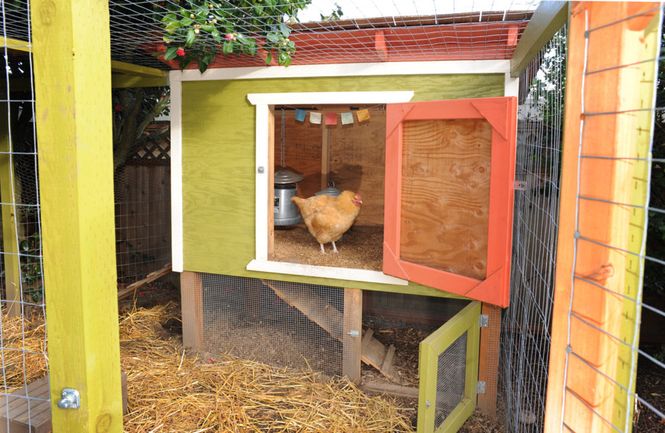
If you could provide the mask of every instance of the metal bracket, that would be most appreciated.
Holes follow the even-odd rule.
[[[489,326],[489,316],[486,314],[481,314],[479,317],[480,326],[481,328],[485,328]]]
[[[476,387],[476,393],[479,394],[485,394],[486,392],[486,382],[484,381],[478,381]]]
[[[71,388],[64,388],[61,393],[61,397],[57,404],[60,409],[80,409],[80,394],[78,390]]]
[[[525,181],[514,180],[514,189],[517,190],[523,191],[527,189],[527,182]]]

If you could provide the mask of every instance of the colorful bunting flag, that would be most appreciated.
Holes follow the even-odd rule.
[[[306,117],[307,112],[304,110],[300,109],[296,109],[295,114],[295,120],[299,122],[304,122]]]
[[[341,115],[341,121],[342,125],[354,124],[354,120],[353,113],[351,112],[342,112]]]
[[[329,125],[332,126],[337,125],[337,113],[331,112],[326,112],[325,115],[325,125]]]
[[[365,109],[360,109],[362,110],[358,110],[356,113],[358,120],[359,123],[363,123],[364,122],[369,121],[370,117],[369,110]]]
[[[322,114],[319,112],[310,112],[310,123],[315,124],[321,124],[322,118]]]

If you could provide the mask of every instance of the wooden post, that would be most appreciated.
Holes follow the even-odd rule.
[[[9,111],[7,107],[1,107],[0,112],[0,153],[0,190],[0,195],[2,219],[3,259],[5,274],[5,301],[7,301],[7,315],[12,316],[17,316],[21,314],[20,302],[22,298],[21,294],[19,249],[18,244],[20,240],[19,233],[20,229],[18,220],[15,214],[16,209],[12,204],[18,202],[18,193],[15,189],[16,183],[10,155],[6,152],[10,152],[10,143],[8,119]]]
[[[330,167],[330,146],[331,132],[325,124],[325,118],[322,122],[322,141],[321,164],[321,189],[324,189],[328,187]]]
[[[660,41],[658,36],[660,23],[659,3],[614,3],[576,2],[571,5],[568,48],[559,226],[545,425],[545,433],[558,433],[565,430],[581,432],[609,432],[618,430],[628,433],[632,428],[637,354],[630,347],[638,347],[640,279],[644,252],[645,211],[643,207],[648,199],[649,146],[653,124],[653,106]],[[596,158],[579,158],[579,152]]]
[[[31,0],[37,139],[39,143],[39,172],[45,281],[52,422],[54,432],[119,432],[123,431],[115,248],[109,11],[108,2],[95,0]],[[76,388],[82,397],[79,409],[61,409],[57,406],[63,388]]]
[[[199,351],[203,349],[203,289],[201,275],[195,272],[188,272],[186,271],[181,273],[181,303],[183,336],[183,343],[184,347]]]
[[[484,414],[492,418],[496,418],[498,381],[499,371],[500,338],[501,332],[501,308],[489,304],[483,303],[482,308],[482,314],[488,316],[488,326],[480,329],[480,343],[479,370],[478,381],[485,381],[485,393],[478,395],[478,408]]]
[[[346,288],[344,291],[344,314],[343,337],[343,374],[356,384],[359,384],[361,380],[362,330],[362,290],[358,289]]]
[[[275,123],[274,110],[270,108],[268,115],[268,132],[269,136],[268,155],[268,166],[267,168],[269,176],[268,178],[270,183],[268,187],[268,258],[272,259],[274,252],[274,199],[275,201],[274,186],[275,165],[274,161],[275,148]]]

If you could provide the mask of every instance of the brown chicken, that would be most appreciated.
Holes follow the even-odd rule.
[[[314,196],[307,199],[303,199],[298,197],[293,197],[292,200],[298,207],[306,225],[311,235],[319,242],[322,254],[325,254],[324,244],[331,242],[333,246],[333,252],[338,253],[335,242],[340,239],[343,234],[350,229],[358,215],[362,204],[362,199],[360,195],[350,191],[344,191],[337,197],[325,195]]]

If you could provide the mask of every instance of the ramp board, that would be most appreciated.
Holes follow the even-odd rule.
[[[287,304],[303,313],[307,318],[318,325],[336,340],[343,342],[343,314],[332,305],[325,301],[314,291],[308,288],[302,288],[294,289],[283,283],[263,280],[262,282]],[[393,368],[393,363],[396,357],[394,345],[387,348],[373,336],[373,331],[369,329],[363,332],[362,338],[361,361],[375,368],[391,381],[399,383],[399,379]]]

